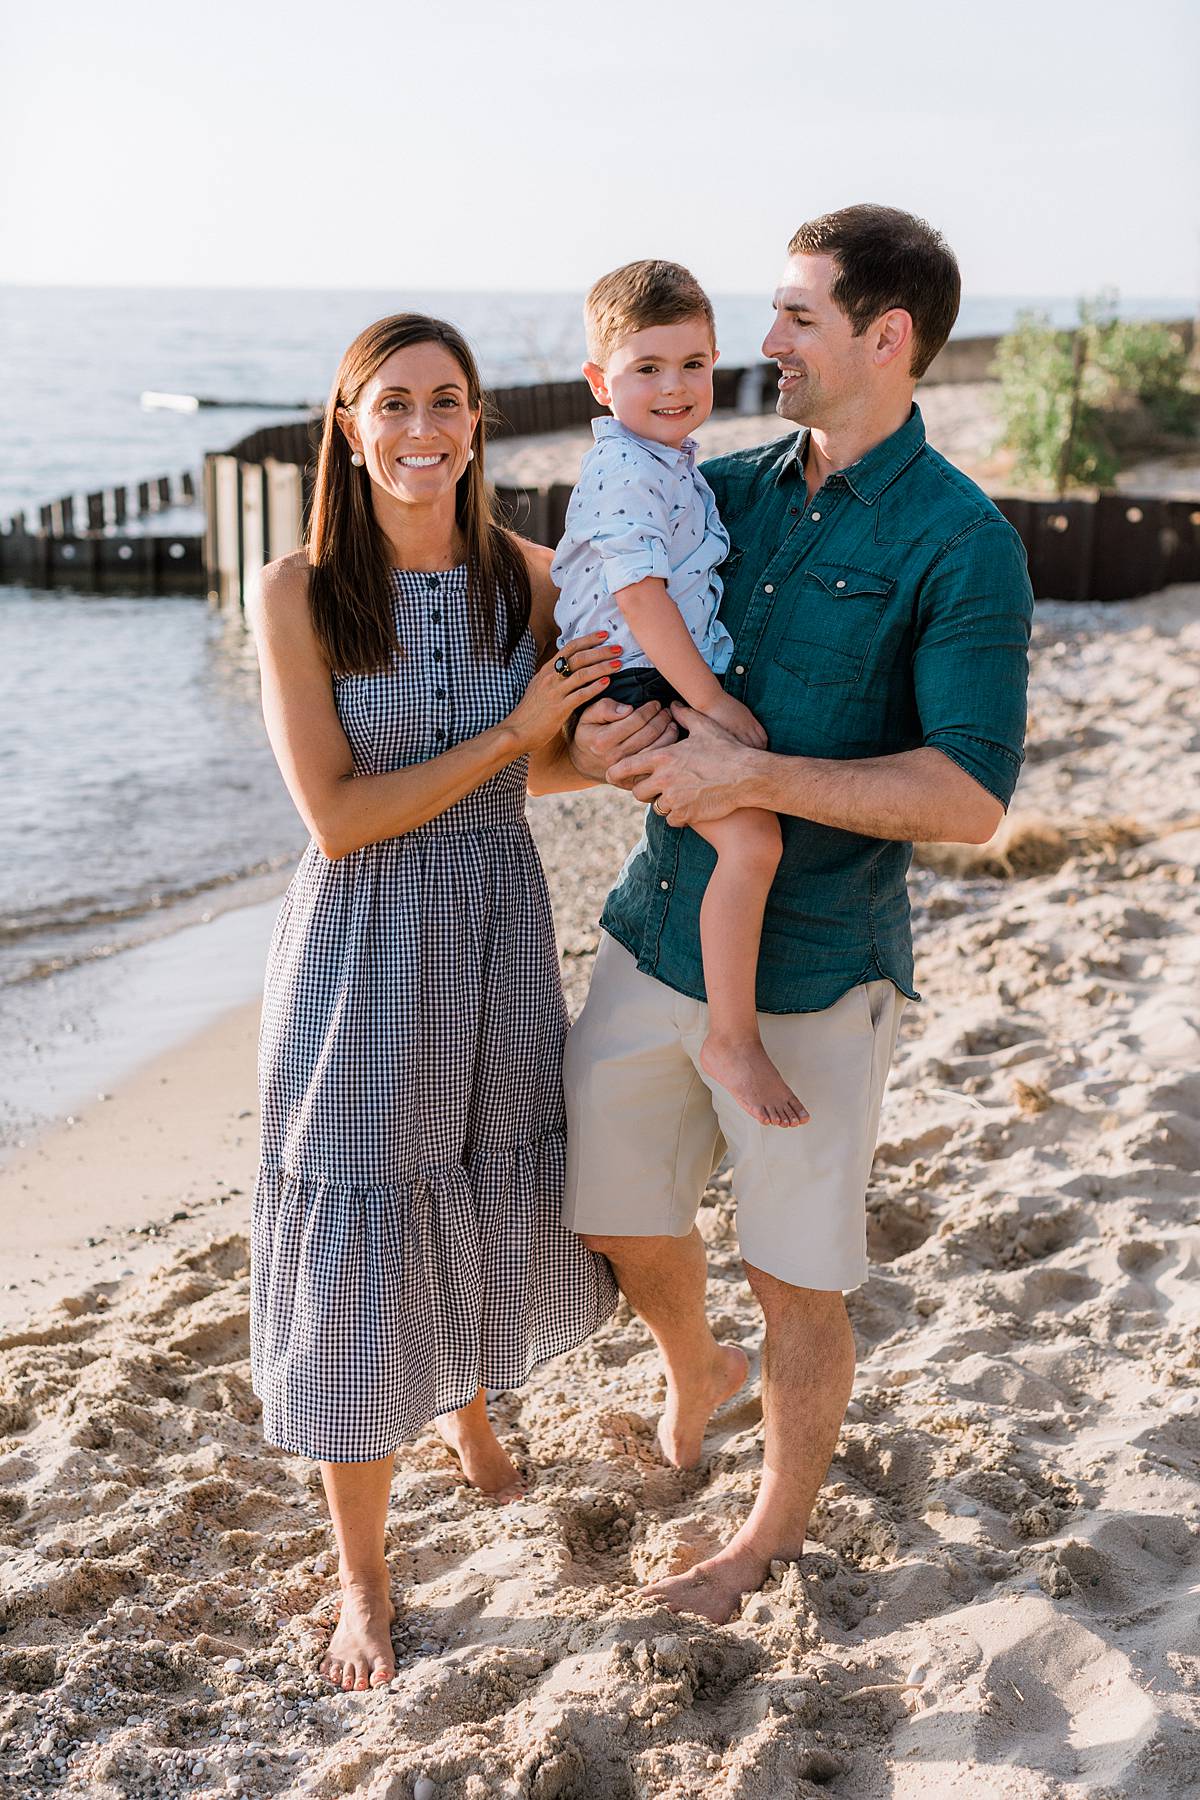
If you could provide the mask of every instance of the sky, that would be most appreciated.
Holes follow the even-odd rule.
[[[946,233],[972,295],[1121,293],[1194,300],[1200,287],[1200,4],[1195,0],[1011,0],[989,7],[967,0],[820,0],[621,0],[430,3],[407,0],[212,0],[186,9],[156,0],[8,1],[0,48],[5,70],[0,137],[0,281],[33,284],[580,291],[603,270],[646,254],[683,260],[716,293],[751,293],[774,285],[789,234],[805,219],[851,201],[875,200],[922,213]]]

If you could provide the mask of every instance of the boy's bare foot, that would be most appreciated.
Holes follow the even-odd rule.
[[[502,1504],[521,1498],[527,1490],[520,1473],[497,1439],[486,1409],[484,1398],[481,1392],[467,1407],[436,1417],[434,1423],[442,1439],[459,1462],[466,1480],[484,1494]]]
[[[810,1117],[808,1111],[786,1083],[759,1040],[755,1038],[720,1038],[711,1031],[702,1045],[699,1058],[702,1069],[729,1092],[743,1109],[761,1124],[788,1127],[803,1125]]]
[[[712,1365],[704,1378],[690,1384],[684,1393],[669,1382],[667,1402],[657,1428],[658,1441],[665,1460],[681,1469],[694,1468],[700,1461],[704,1434],[712,1414],[744,1384],[749,1370],[749,1361],[742,1349],[732,1345],[719,1345]]]
[[[737,1615],[744,1597],[759,1588],[770,1566],[761,1556],[747,1549],[738,1550],[731,1546],[680,1574],[654,1582],[642,1590],[649,1597],[661,1600],[671,1611],[696,1613],[717,1625],[724,1625]]]
[[[390,1681],[397,1671],[391,1643],[390,1628],[394,1615],[387,1572],[385,1568],[366,1578],[349,1579],[340,1576],[342,1595],[340,1614],[326,1654],[319,1666],[319,1671],[332,1686],[347,1691],[363,1691]]]

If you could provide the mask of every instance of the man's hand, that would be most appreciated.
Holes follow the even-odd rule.
[[[634,710],[609,698],[601,698],[587,707],[580,716],[570,748],[571,761],[581,774],[598,781],[609,780],[614,786],[631,787],[631,781],[613,779],[613,765],[633,756],[674,743],[679,738],[679,731],[669,711],[653,700]]]
[[[638,799],[652,804],[672,827],[720,819],[744,804],[739,787],[759,753],[744,746],[701,714],[677,702],[670,710],[689,735],[680,741],[628,754],[607,771],[609,782],[630,789]]]

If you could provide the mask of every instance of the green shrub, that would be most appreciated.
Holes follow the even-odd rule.
[[[1150,422],[1161,431],[1179,432],[1194,429],[1200,406],[1190,378],[1188,353],[1181,334],[1160,323],[1120,321],[1115,316],[1116,295],[1107,294],[1094,301],[1080,302],[1078,326],[1072,331],[1053,327],[1044,313],[1020,313],[1016,327],[999,345],[994,370],[999,380],[1003,443],[1015,452],[1014,475],[1024,483],[1054,486],[1060,493],[1073,484],[1108,485],[1118,471],[1119,459],[1109,429],[1115,413],[1132,402],[1143,406]]]
[[[1104,366],[1118,390],[1143,402],[1154,424],[1165,432],[1185,432],[1193,428],[1197,411],[1197,396],[1188,383],[1189,355],[1181,333],[1159,322],[1114,322],[1103,345]]]

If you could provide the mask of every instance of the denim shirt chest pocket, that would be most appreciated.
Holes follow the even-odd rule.
[[[812,687],[848,687],[860,681],[896,583],[891,577],[845,564],[812,562],[805,565],[789,582],[789,601],[773,651],[774,661]]]

